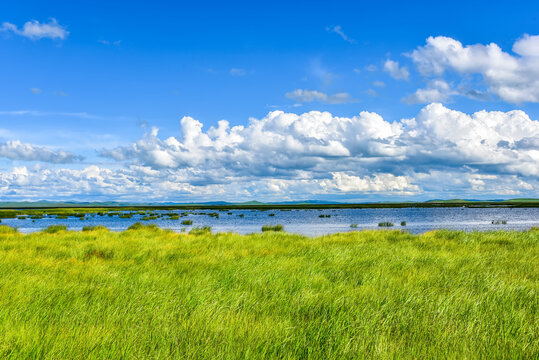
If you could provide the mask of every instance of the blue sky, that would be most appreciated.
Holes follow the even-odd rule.
[[[334,199],[340,201],[411,200],[458,197],[475,198],[508,198],[538,196],[539,161],[539,5],[528,0],[495,5],[477,1],[443,3],[421,2],[350,3],[344,2],[201,2],[113,2],[20,1],[0,3],[0,200],[118,200],[165,201]]]

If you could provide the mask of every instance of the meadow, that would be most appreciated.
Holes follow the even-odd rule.
[[[539,357],[539,323],[537,316],[539,301],[539,229],[516,232],[502,231],[480,232],[434,231],[418,235],[396,230],[356,231],[313,238],[271,230],[253,234],[212,233],[209,228],[196,228],[190,233],[178,233],[140,224],[122,232],[111,232],[102,227],[86,228],[83,232],[66,231],[60,226],[25,235],[0,224],[0,359],[171,359],[365,359],[501,358],[530,359]]]

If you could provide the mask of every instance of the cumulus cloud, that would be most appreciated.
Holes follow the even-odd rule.
[[[444,102],[454,93],[451,89],[449,85],[445,81],[440,79],[429,81],[426,88],[422,89],[418,89],[415,93],[404,98],[404,101],[410,104],[440,102]]]
[[[7,22],[3,23],[0,31],[9,32],[34,40],[38,40],[44,38],[63,40],[67,37],[69,33],[64,26],[60,25],[55,18],[51,18],[48,23],[41,23],[36,20],[26,22],[20,30],[15,24]]]
[[[194,199],[215,200],[217,195],[220,199],[232,201],[255,198],[265,199],[272,198],[280,200],[297,196],[303,197],[324,194],[339,194],[352,192],[375,193],[397,193],[406,195],[414,193],[418,187],[409,184],[410,179],[403,177],[396,177],[389,174],[378,174],[372,177],[358,178],[336,172],[332,179],[325,180],[311,179],[279,179],[275,178],[239,179],[225,183],[198,184],[189,179],[182,170],[155,170],[141,166],[133,166],[123,169],[110,169],[92,165],[81,169],[53,169],[37,167],[29,168],[25,166],[15,167],[8,171],[0,172],[0,196],[5,197],[15,193],[28,198],[88,197],[110,199],[130,199],[138,201],[149,200],[190,200]]]
[[[515,42],[512,49],[516,56],[503,51],[497,44],[491,43],[487,45],[479,44],[465,46],[460,42],[449,37],[440,36],[436,37],[429,37],[426,41],[426,45],[416,49],[410,55],[420,72],[427,77],[432,76],[440,77],[447,71],[452,71],[461,74],[478,74],[488,86],[488,91],[496,95],[503,100],[512,103],[539,102],[539,35],[533,36],[525,35]]]
[[[299,89],[294,90],[294,91],[286,93],[285,96],[290,99],[294,100],[301,103],[311,102],[315,101],[328,104],[342,104],[356,101],[351,97],[351,95],[345,92],[338,93],[331,95],[315,90]]]
[[[410,160],[414,159],[419,162],[431,161],[445,162],[445,166],[468,166],[474,168],[496,172],[517,174],[525,176],[539,176],[539,148],[533,146],[525,149],[519,149],[518,144],[526,139],[539,137],[539,121],[530,119],[525,112],[517,110],[507,112],[491,111],[480,111],[470,115],[457,111],[449,109],[438,103],[433,103],[422,109],[416,118],[402,121],[406,124],[407,155]]]
[[[405,176],[396,176],[392,174],[377,174],[372,177],[367,176],[361,177],[347,174],[343,172],[333,172],[331,180],[324,180],[321,185],[326,188],[339,190],[341,192],[351,192],[355,193],[372,192],[405,192],[409,194],[419,191],[419,187],[417,185],[411,184],[410,178]]]
[[[224,120],[206,130],[200,121],[190,117],[181,118],[181,135],[162,138],[157,128],[153,128],[139,140],[126,146],[102,150],[101,155],[119,162],[112,166],[90,166],[80,169],[64,169],[59,165],[41,164],[32,168],[23,166],[0,172],[0,194],[7,196],[11,191],[38,196],[42,194],[72,196],[80,194],[120,198],[141,197],[156,199],[192,200],[284,199],[313,198],[319,195],[358,194],[398,195],[439,194],[458,196],[464,194],[509,195],[537,193],[539,176],[539,121],[533,120],[523,111],[484,111],[468,114],[450,109],[436,102],[424,107],[415,117],[391,122],[372,112],[363,112],[351,117],[337,117],[328,112],[313,111],[300,114],[273,111],[260,119],[252,118],[246,126],[232,126]],[[47,161],[51,163],[68,162],[69,155],[10,141],[0,146],[0,154],[11,159]]]
[[[376,113],[363,112],[353,117],[336,117],[327,112],[313,111],[298,115],[275,110],[260,120],[251,119],[249,125],[230,127],[228,122],[223,120],[205,132],[202,123],[190,117],[181,119],[182,137],[159,138],[156,127],[133,145],[103,150],[102,155],[121,161],[129,161],[155,169],[191,169],[201,175],[216,171],[223,180],[230,176],[297,178],[306,174],[312,178],[329,177],[331,173],[355,170],[355,176],[383,172],[396,174],[408,171],[421,172],[433,167],[460,168],[464,166],[485,172],[513,174],[521,176],[539,176],[539,150],[534,139],[539,138],[539,122],[531,119],[522,111],[498,112],[481,111],[470,115],[449,109],[438,103],[433,103],[423,108],[415,118],[389,122]]]
[[[352,44],[356,44],[357,43],[355,39],[351,38],[344,33],[341,26],[337,25],[337,26],[330,27],[326,27],[326,31],[329,31],[337,34],[344,40]]]
[[[409,76],[409,72],[407,68],[405,66],[401,67],[400,67],[398,62],[388,59],[384,64],[384,71],[388,72],[392,78],[399,80],[408,80]]]
[[[72,153],[60,150],[54,151],[44,147],[40,147],[14,140],[15,141],[8,141],[4,143],[0,143],[0,157],[7,158],[12,160],[31,161],[37,161],[53,163],[71,163],[82,159],[82,157],[74,155]]]

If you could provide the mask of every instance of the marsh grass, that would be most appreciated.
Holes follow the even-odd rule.
[[[6,226],[0,226],[0,359],[208,359],[465,359],[537,359],[539,355],[539,328],[537,314],[539,303],[538,230],[519,232],[496,231],[480,233],[476,232],[435,231],[419,235],[389,230],[351,232],[312,238],[281,232],[269,232],[246,235],[204,232],[180,234],[139,223],[120,233],[93,229],[83,232],[64,231],[21,234]]]
[[[64,225],[52,225],[42,230],[42,232],[51,234],[56,233],[63,231],[67,231],[67,227]]]
[[[212,229],[211,226],[209,226],[205,225],[205,226],[198,227],[198,226],[193,227],[190,231],[189,234],[194,235],[201,235],[210,234]]]
[[[261,229],[262,232],[266,232],[270,231],[277,232],[283,231],[284,229],[283,225],[279,224],[275,224],[277,225],[263,225]]]
[[[185,220],[184,220],[180,223],[183,225],[192,225],[193,223],[193,221],[189,219]]]
[[[391,222],[379,222],[378,225],[380,227],[391,227],[395,225]]]
[[[105,226],[99,225],[95,225],[97,226],[83,226],[82,230],[83,232],[90,231],[100,231],[98,230],[105,231],[109,231],[109,229]]]

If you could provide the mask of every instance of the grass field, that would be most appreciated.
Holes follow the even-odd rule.
[[[2,225],[0,229],[0,359],[199,359],[269,358],[290,359],[353,359],[372,358],[537,359],[539,355],[539,322],[537,316],[539,293],[539,231],[471,233],[440,231],[417,235],[396,231],[370,231],[336,234],[314,238],[272,231],[252,235],[216,234],[200,231],[197,235],[179,234],[148,227],[116,233],[101,228],[83,232],[68,232],[58,229],[24,236]]]

